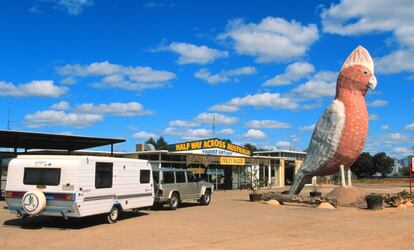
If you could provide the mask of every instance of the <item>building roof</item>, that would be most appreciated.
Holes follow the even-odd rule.
[[[299,151],[285,150],[270,150],[268,151],[254,151],[253,154],[268,153],[276,153],[280,152],[287,153],[302,154],[306,154],[307,153],[303,151]]]
[[[0,130],[0,147],[7,148],[41,149],[56,149],[72,151],[77,150],[91,148],[108,145],[112,145],[118,143],[125,142],[125,139],[119,138],[107,138],[71,135],[55,134],[40,133],[19,131]]]

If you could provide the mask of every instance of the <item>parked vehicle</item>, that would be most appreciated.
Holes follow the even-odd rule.
[[[21,155],[10,161],[6,185],[6,199],[9,210],[21,217],[41,215],[64,217],[66,219],[70,217],[82,217],[99,214],[106,214],[108,223],[115,223],[121,211],[151,207],[154,201],[153,178],[151,168],[147,161],[121,158],[88,156]]]
[[[166,204],[168,204],[169,209],[174,210],[179,206],[182,201],[196,201],[203,205],[209,205],[214,188],[212,184],[198,179],[192,174],[190,170],[169,168],[153,168],[155,195],[154,207],[159,208]]]

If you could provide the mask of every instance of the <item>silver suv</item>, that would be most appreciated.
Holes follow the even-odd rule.
[[[179,206],[182,201],[196,201],[203,205],[209,205],[213,191],[213,185],[207,182],[197,179],[190,171],[185,169],[163,168],[155,168],[153,171],[155,194],[154,208],[161,208],[164,204],[168,204],[169,209],[174,210]]]

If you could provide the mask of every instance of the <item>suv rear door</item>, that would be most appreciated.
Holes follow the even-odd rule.
[[[188,184],[186,180],[186,172],[184,171],[177,171],[176,173],[175,171],[177,189],[178,189],[179,192],[182,199],[189,199],[191,189],[190,191],[190,189]]]
[[[200,198],[200,194],[201,190],[199,183],[197,181],[195,176],[190,172],[186,171],[187,181],[188,181],[189,197],[191,199],[196,199]]]

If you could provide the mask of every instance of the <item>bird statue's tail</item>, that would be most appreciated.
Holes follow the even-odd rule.
[[[300,193],[304,186],[307,182],[311,181],[312,177],[313,176],[305,175],[300,169],[295,175],[293,183],[289,191],[289,194],[295,194],[295,195]]]

